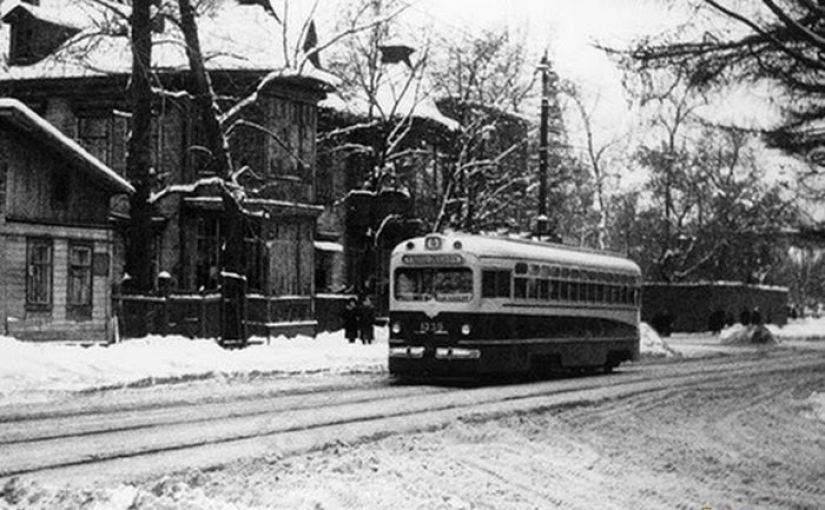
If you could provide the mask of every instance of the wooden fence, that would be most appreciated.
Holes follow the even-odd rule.
[[[166,296],[122,295],[114,297],[121,338],[139,338],[150,334],[163,335],[179,335],[191,338],[212,338],[223,343],[226,335],[224,324],[228,312],[227,297],[220,292],[196,294],[170,294]],[[320,331],[333,331],[341,327],[341,312],[345,302],[350,296],[340,295],[305,296],[267,296],[256,294],[243,294],[241,306],[232,307],[231,313],[241,310],[243,325],[243,343],[251,339],[259,341],[282,335],[289,337],[300,335],[313,336]]]

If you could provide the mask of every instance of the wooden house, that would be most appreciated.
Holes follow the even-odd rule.
[[[244,204],[253,219],[244,235],[247,289],[267,312],[252,320],[262,334],[314,332],[314,252],[315,224],[323,209],[315,200],[316,151],[315,144],[317,102],[331,90],[335,79],[307,63],[304,67],[291,66],[280,44],[283,26],[258,3],[239,0],[219,0],[199,4],[198,26],[205,60],[229,133],[230,149],[245,197]],[[19,99],[118,173],[125,176],[127,140],[131,115],[127,95],[132,62],[128,34],[129,7],[126,3],[85,0],[6,0],[0,8],[0,17],[11,35],[6,68],[0,68],[0,95]],[[152,129],[153,223],[155,228],[153,274],[170,276],[172,293],[203,293],[215,290],[222,263],[221,247],[226,239],[227,227],[215,175],[209,174],[201,158],[202,132],[192,100],[193,84],[181,34],[175,23],[163,23],[163,15],[174,15],[177,2],[163,1],[154,25],[153,85],[164,92],[154,96]],[[116,204],[115,214],[126,221],[129,211]]]
[[[0,319],[4,326],[4,334],[22,339],[43,340],[108,341],[113,334],[111,288],[115,234],[109,215],[112,195],[133,193],[133,186],[18,100],[0,98]]]

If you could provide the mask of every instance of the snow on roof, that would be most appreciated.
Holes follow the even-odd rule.
[[[334,87],[334,77],[309,65],[302,66],[300,70],[284,71],[289,68],[282,37],[283,27],[259,5],[240,5],[232,0],[225,0],[212,4],[212,8],[200,15],[197,20],[201,46],[209,70],[271,72],[280,70],[282,77],[315,80]],[[99,22],[87,22],[82,31],[74,36],[53,54],[36,63],[25,66],[11,66],[0,73],[0,81],[43,79],[79,78],[130,73],[132,62],[128,27],[103,33]],[[174,23],[166,23],[164,32],[153,34],[152,62],[154,70],[171,72],[187,70],[189,66],[182,33]],[[54,0],[55,3],[67,6],[79,4],[91,9],[96,5],[99,11],[110,7],[88,0]]]
[[[135,191],[131,184],[88,152],[76,142],[62,133],[48,122],[18,100],[7,98],[0,98],[0,118],[7,120],[41,138],[52,147],[67,156],[81,169],[89,173],[96,179],[104,182],[110,187],[120,192],[131,193]]]
[[[331,94],[318,105],[324,107],[358,116],[366,116],[372,111],[377,118],[401,118],[409,116],[414,118],[430,120],[438,123],[450,130],[457,130],[461,126],[458,122],[444,115],[438,108],[433,98],[425,93],[431,89],[423,78],[411,76],[412,71],[403,62],[385,66],[386,72],[381,74],[375,92],[371,95],[362,89],[345,98],[339,94]]]
[[[24,11],[36,19],[55,25],[81,30],[95,24],[102,23],[113,16],[120,16],[124,20],[129,16],[130,10],[128,6],[103,0],[93,3],[82,1],[67,2],[63,0],[41,0],[37,5],[19,0],[6,0],[0,7],[0,19],[4,20],[9,15],[19,9]]]
[[[319,241],[315,240],[314,245],[315,249],[322,251],[341,253],[344,251],[343,245],[339,243],[328,241]]]

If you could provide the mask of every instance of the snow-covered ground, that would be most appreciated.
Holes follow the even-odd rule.
[[[381,373],[387,371],[387,328],[376,328],[376,342],[370,345],[350,344],[345,340],[341,331],[320,334],[315,338],[303,337],[262,340],[242,350],[224,350],[211,340],[193,340],[180,337],[151,337],[129,340],[107,346],[86,346],[67,344],[41,344],[0,337],[0,404],[31,403],[50,399],[56,395],[92,389],[161,384],[186,380],[263,374],[267,375],[321,373]],[[782,328],[770,327],[771,331],[780,342],[825,338],[825,319],[799,320]],[[643,357],[693,356],[701,349],[680,351],[658,336],[652,328],[643,323],[641,347]],[[742,326],[734,326],[711,340],[721,342]]]
[[[419,509],[636,508],[644,510],[667,507],[690,508],[820,508],[809,503],[822,492],[817,483],[821,453],[809,448],[821,436],[811,421],[825,420],[825,392],[811,390],[821,388],[821,374],[798,371],[761,381],[757,375],[709,383],[702,391],[653,393],[602,405],[572,406],[549,413],[522,414],[483,422],[460,420],[442,429],[352,444],[338,443],[322,450],[288,458],[251,459],[226,465],[214,471],[158,472],[155,478],[120,484],[69,488],[16,477],[0,484],[0,510],[150,510],[240,510],[277,509],[292,510]],[[258,374],[323,376],[357,372],[386,373],[387,329],[379,328],[373,345],[349,344],[340,332],[320,334],[317,338],[273,339],[242,350],[223,350],[210,340],[191,340],[178,337],[154,337],[126,341],[108,347],[29,343],[0,337],[0,416],[4,405],[45,401],[88,389],[162,385],[167,382],[236,377],[242,381]],[[742,331],[738,325],[718,335],[679,335],[663,340],[648,326],[643,324],[641,348],[644,359],[699,355],[744,348],[725,344],[725,339]],[[784,328],[769,328],[780,344],[820,346],[825,329],[825,319],[796,322]],[[765,400],[760,384],[770,389]],[[764,469],[767,461],[776,468]]]

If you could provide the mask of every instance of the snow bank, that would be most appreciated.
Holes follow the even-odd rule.
[[[805,317],[807,318],[797,319],[781,327],[771,324],[767,326],[773,335],[781,340],[792,340],[821,341],[825,340],[825,318]]]
[[[53,394],[97,389],[147,385],[214,377],[242,377],[261,374],[344,373],[385,373],[387,369],[387,327],[376,328],[376,341],[373,345],[348,344],[341,331],[319,334],[315,339],[308,337],[263,339],[247,348],[239,350],[224,350],[211,340],[193,340],[180,337],[150,337],[128,341],[108,346],[95,345],[88,347],[64,344],[23,342],[0,336],[0,404],[49,400]],[[784,327],[767,326],[776,341],[825,339],[825,318],[796,321]],[[647,324],[643,323],[640,328],[642,357],[667,357],[680,356]],[[737,324],[721,334],[720,343],[732,342],[737,335],[744,335],[747,329]]]
[[[102,345],[83,346],[66,344],[23,342],[7,337],[0,337],[0,403],[29,402],[47,399],[53,394],[107,388],[150,385],[216,377],[256,374],[347,373],[382,373],[387,371],[387,328],[376,328],[376,342],[370,345],[348,343],[341,332],[321,333],[314,339],[310,337],[259,339],[246,349],[225,350],[211,340],[153,336],[130,340],[108,346]],[[642,356],[672,356],[676,353],[650,327],[643,323],[641,348]]]
[[[745,326],[741,324],[736,324],[720,332],[720,340],[722,344],[731,345],[767,345],[779,343],[770,329],[763,325],[751,325]]]
[[[650,325],[646,323],[640,323],[640,352],[643,357],[669,357],[678,356],[678,353],[670,347]]]
[[[318,334],[317,338],[303,337],[288,339],[281,337],[239,350],[225,350],[211,340],[193,340],[181,337],[150,337],[126,341],[108,346],[97,345],[86,347],[75,345],[23,342],[0,336],[0,401],[51,393],[188,380],[214,376],[262,373],[271,374],[290,374],[320,372],[382,372],[386,370],[387,328],[376,328],[376,343],[369,345],[349,344],[340,332]]]

